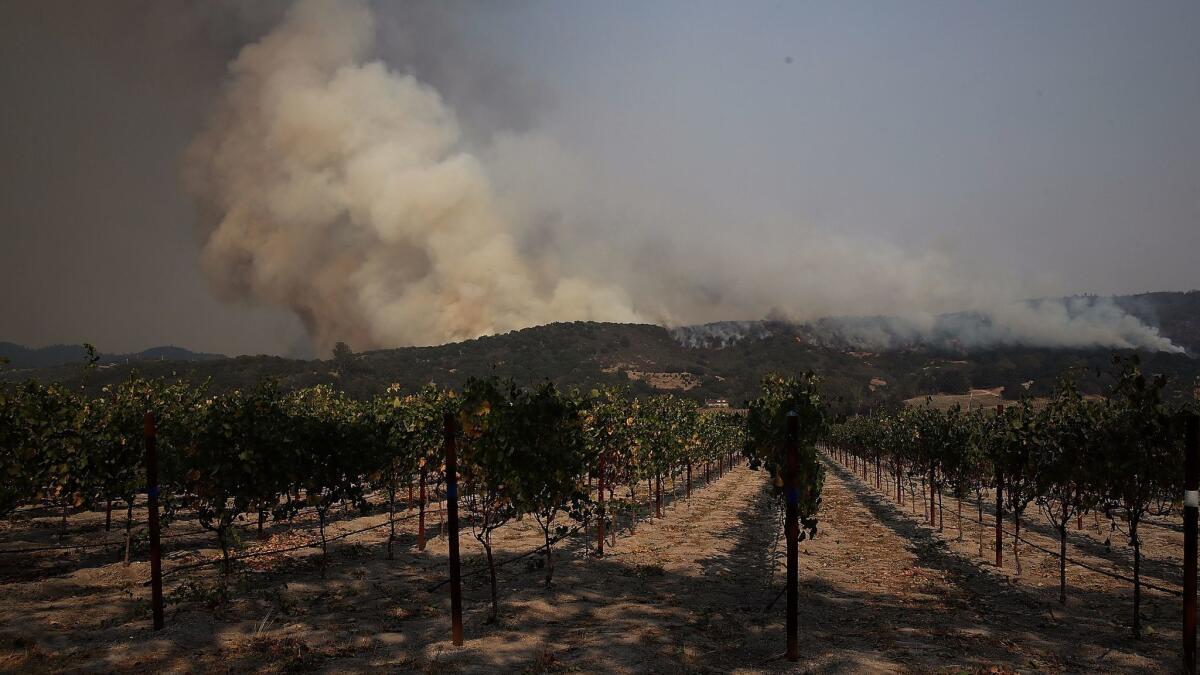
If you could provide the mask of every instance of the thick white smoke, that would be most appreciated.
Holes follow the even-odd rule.
[[[976,315],[941,317],[937,327],[943,336],[952,337],[967,348],[1020,345],[1058,347],[1139,349],[1183,353],[1183,349],[1161,334],[1157,328],[1148,326],[1107,299],[1079,297],[1002,305]]]
[[[671,331],[676,340],[688,347],[721,348],[747,340],[762,339],[781,332],[818,346],[839,349],[878,351],[923,347],[957,350],[970,350],[1017,346],[1090,349],[1097,348],[1137,349],[1182,353],[1186,351],[1109,300],[1090,296],[1005,304],[988,310],[937,315],[824,317],[802,322],[780,316],[770,321],[728,321],[675,327]]]
[[[318,348],[343,339],[356,348],[438,343],[559,320],[632,321],[638,319],[622,289],[552,272],[519,256],[512,227],[496,205],[493,191],[478,159],[461,148],[461,134],[453,113],[432,88],[371,58],[375,32],[373,12],[363,3],[306,0],[294,6],[279,26],[258,42],[245,47],[230,67],[230,80],[208,126],[189,151],[185,170],[189,186],[209,220],[202,262],[221,295],[288,306],[301,317]]]
[[[971,348],[1004,345],[1137,348],[1179,351],[1170,341],[1111,303],[1014,302],[1038,294],[938,250],[907,251],[887,242],[803,229],[785,218],[771,224],[747,222],[668,198],[631,168],[626,177],[597,176],[559,140],[539,133],[493,134],[485,151],[469,153],[454,112],[433,87],[375,58],[376,20],[363,1],[301,0],[271,33],[243,49],[230,66],[229,79],[208,125],[189,151],[185,177],[204,214],[204,267],[221,296],[288,307],[302,319],[318,350],[342,339],[357,348],[443,343],[557,320],[652,321],[669,326],[773,316],[807,326],[814,340],[870,348],[929,342]],[[728,342],[755,324],[732,322],[698,332],[699,343]],[[821,317],[850,315],[901,317],[819,322]]]

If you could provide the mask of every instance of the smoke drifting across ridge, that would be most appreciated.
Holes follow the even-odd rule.
[[[302,0],[262,39],[245,47],[232,63],[221,101],[187,155],[186,181],[203,213],[204,270],[221,297],[288,307],[300,317],[318,350],[342,339],[358,349],[440,343],[555,321],[650,321],[669,326],[768,316],[832,329],[829,339],[864,348],[885,348],[915,340],[948,341],[968,347],[1014,344],[1083,347],[1128,347],[1179,352],[1170,341],[1111,303],[1014,302],[1030,289],[933,249],[914,254],[884,241],[818,232],[789,222],[725,224],[741,214],[715,214],[662,198],[647,181],[598,175],[560,141],[533,128],[511,133],[493,129],[484,142],[460,127],[459,117],[432,85],[379,59],[375,42],[384,25],[366,3]],[[818,322],[822,316],[900,316],[883,320]],[[662,227],[662,223],[686,223],[694,228],[685,236]]]
[[[765,321],[727,321],[672,328],[672,336],[686,347],[723,348],[748,340],[763,339],[779,333],[793,335],[806,342],[826,348],[878,351],[925,347],[958,351],[1017,346],[1040,347],[1140,349],[1181,353],[1185,351],[1116,305],[1110,298],[1074,297],[1017,303],[989,312],[960,312],[927,317],[869,316],[843,317],[826,317],[798,323],[779,318]]]

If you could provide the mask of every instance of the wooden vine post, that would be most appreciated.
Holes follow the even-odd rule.
[[[1183,635],[1184,673],[1195,675],[1197,663],[1196,658],[1197,632],[1196,615],[1197,578],[1197,524],[1200,511],[1200,419],[1194,414],[1187,417],[1186,425],[1184,515],[1184,588]]]
[[[419,509],[418,522],[418,551],[424,551],[426,547],[426,486],[426,473],[427,467],[423,465],[420,469],[419,484],[419,500],[418,505]]]
[[[996,470],[996,518],[995,535],[996,539],[995,548],[995,559],[997,568],[1002,567],[1003,559],[1003,472],[1001,467],[997,463]],[[997,415],[1003,415],[1004,411],[1004,406],[1000,404],[997,408]]]
[[[686,498],[690,500],[692,489],[692,465],[690,457],[686,464]]]
[[[144,435],[146,454],[147,492],[152,602],[153,629],[157,631],[164,627],[159,512],[157,471],[156,420],[153,412],[147,412],[144,417]]]
[[[794,411],[789,411],[787,415],[785,491],[786,497],[786,524],[785,528],[787,561],[786,600],[787,660],[794,662],[799,660],[798,621],[798,542],[799,528],[798,521],[799,489],[797,477],[798,467],[798,414]]]
[[[604,556],[605,530],[605,521],[606,517],[605,508],[605,486],[606,460],[605,453],[602,451],[599,457],[598,500],[598,526],[596,556]]]
[[[1003,566],[1003,543],[1002,539],[1003,531],[1003,472],[997,467],[996,476],[996,517],[995,536],[996,540],[995,545],[995,563],[998,568]]]
[[[451,413],[445,413],[444,418],[444,426],[446,497],[446,504],[449,533],[448,547],[449,551],[452,628],[452,641],[455,646],[463,646],[463,630],[459,538],[457,474],[457,463],[454,422]]]
[[[930,493],[930,504],[929,517],[931,525],[936,524],[936,518],[937,514],[936,509],[936,497],[935,493],[936,477],[936,466],[931,462],[929,475]]]
[[[663,518],[662,509],[663,502],[662,497],[662,475],[661,472],[655,475],[655,482],[656,490],[654,503],[656,516],[657,518],[662,519]]]

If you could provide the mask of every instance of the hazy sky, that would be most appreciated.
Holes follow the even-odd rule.
[[[378,6],[379,53],[389,64],[434,86],[458,115],[469,141],[487,147],[509,132],[547,138],[587,176],[588,213],[615,213],[614,222],[589,222],[587,237],[620,242],[648,234],[661,246],[688,248],[697,240],[726,242],[731,263],[752,267],[756,250],[802,248],[812,231],[881,239],[909,251],[940,250],[969,268],[1004,270],[1029,294],[1115,293],[1200,288],[1200,2],[791,2],[463,3]],[[304,352],[308,345],[299,322],[283,309],[218,303],[200,270],[196,210],[179,185],[181,154],[198,132],[238,48],[273,27],[286,3],[46,2],[0,0],[0,340],[32,344],[90,341],[109,352],[166,344],[231,354]],[[545,168],[514,166],[510,157],[496,183],[533,191]]]

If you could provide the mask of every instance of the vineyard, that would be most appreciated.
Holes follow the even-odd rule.
[[[355,399],[326,386],[286,391],[268,380],[252,390],[218,394],[182,383],[133,377],[92,397],[76,389],[30,382],[0,388],[0,572],[8,597],[0,602],[0,668],[9,669],[363,669],[385,667],[433,672],[479,671],[779,669],[792,660],[829,670],[1007,666],[1042,670],[1170,669],[1180,662],[1183,581],[1182,504],[1187,411],[1163,404],[1164,379],[1145,376],[1133,361],[1122,362],[1105,397],[1084,398],[1065,379],[1046,402],[1025,401],[990,412],[909,408],[832,421],[816,377],[768,378],[743,411],[709,411],[674,395],[631,397],[624,390],[563,391],[549,383],[526,388],[498,378],[470,379],[456,391],[429,386],[405,395],[397,385],[369,399]]]

